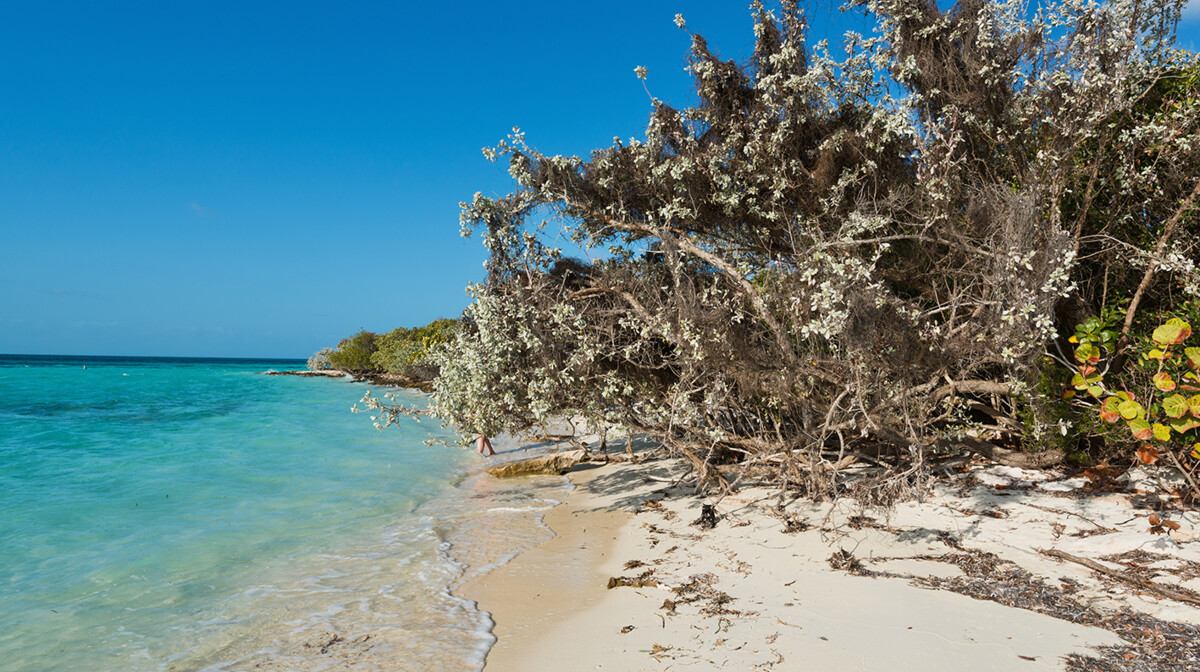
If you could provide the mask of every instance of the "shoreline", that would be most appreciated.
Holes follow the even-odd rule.
[[[751,486],[717,501],[668,485],[679,464],[662,458],[642,463],[585,463],[567,471],[575,489],[543,519],[556,536],[454,591],[493,616],[496,641],[486,658],[484,672],[538,669],[578,670],[757,669],[908,670],[925,672],[1088,669],[1092,661],[1133,661],[1146,667],[1101,669],[1193,670],[1200,651],[1183,636],[1200,632],[1200,607],[1130,586],[1042,551],[1055,550],[1186,592],[1200,590],[1200,547],[1195,516],[1176,516],[1184,528],[1170,537],[1148,531],[1146,492],[1081,494],[1079,480],[984,464],[938,482],[924,502],[899,503],[891,512],[859,511],[842,502],[835,506],[794,500],[777,510],[778,492]],[[694,525],[705,503],[715,504],[718,524],[708,531]],[[1138,632],[1158,629],[1162,644],[1138,638]]]
[[[393,387],[405,389],[414,389],[426,393],[433,392],[433,380],[422,380],[401,374],[387,373],[355,373],[339,369],[312,370],[302,369],[300,370],[268,371],[262,372],[263,375],[274,376],[320,377],[333,378],[349,378],[356,382],[363,382],[378,386]]]

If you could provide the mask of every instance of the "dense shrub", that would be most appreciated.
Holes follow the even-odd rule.
[[[458,324],[458,320],[438,319],[424,326],[412,328],[398,328],[379,337],[376,350],[372,356],[372,364],[378,370],[412,377],[424,380],[433,379],[437,374],[437,367],[431,363],[428,356],[433,349],[452,340]]]
[[[329,360],[333,368],[352,373],[361,373],[372,372],[376,370],[372,358],[376,351],[379,338],[377,334],[365,330],[361,330],[353,336],[341,340],[335,350],[328,355]]]
[[[314,371],[328,370],[334,368],[329,357],[334,352],[332,348],[326,347],[318,351],[308,358],[307,365],[307,369]]]
[[[460,321],[451,319],[438,319],[426,325],[412,328],[398,328],[382,335],[363,330],[353,336],[340,341],[336,349],[324,348],[309,359],[309,369],[334,368],[357,374],[391,373],[426,381],[434,379],[439,369],[429,356],[434,349],[453,341]]]
[[[1161,310],[1200,290],[1196,266],[1199,141],[1194,56],[1171,49],[1181,2],[1060,0],[1031,13],[1021,1],[963,0],[944,12],[931,0],[859,0],[851,3],[876,21],[873,35],[847,35],[842,58],[823,44],[808,46],[803,12],[790,1],[773,13],[755,3],[755,52],[746,64],[722,59],[696,34],[689,61],[699,103],[682,111],[655,100],[644,140],[616,141],[586,158],[541,155],[518,130],[484,155],[506,161],[517,186],[510,195],[463,203],[463,233],[479,233],[490,253],[487,283],[469,288],[474,300],[454,341],[431,355],[440,368],[433,411],[468,434],[527,428],[563,411],[581,412],[595,425],[648,432],[691,461],[700,484],[726,481],[725,463],[763,472],[815,494],[837,494],[840,469],[855,458],[889,466],[877,494],[921,475],[929,457],[965,448],[1016,464],[1046,464],[1061,460],[1068,445],[1045,441],[1053,432],[1070,440],[1080,432],[1071,417],[1044,397],[1058,350],[1076,325],[1121,301],[1126,310],[1113,348],[1124,348],[1144,305]],[[583,247],[604,252],[593,264],[567,259],[546,242],[564,233]]]

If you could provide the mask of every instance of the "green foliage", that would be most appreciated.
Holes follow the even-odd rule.
[[[1155,328],[1149,337],[1144,337],[1135,345],[1135,363],[1123,372],[1108,373],[1107,358],[1092,357],[1091,344],[1082,345],[1075,353],[1076,372],[1067,395],[1075,398],[1077,405],[1088,410],[1113,429],[1109,438],[1121,444],[1138,446],[1135,454],[1142,463],[1154,464],[1165,456],[1173,459],[1185,453],[1200,461],[1200,398],[1200,348],[1188,344],[1193,332],[1190,323],[1180,318],[1171,318]]]
[[[341,340],[335,350],[327,355],[332,367],[352,373],[361,373],[372,372],[376,370],[371,358],[377,350],[378,335],[371,331],[361,330],[351,337]]]
[[[431,359],[431,353],[453,340],[459,327],[459,321],[452,319],[438,319],[426,325],[410,328],[397,328],[385,334],[378,334],[363,330],[348,338],[342,340],[335,349],[325,348],[309,359],[309,368],[334,368],[357,374],[387,373],[403,375],[420,380],[432,380],[437,374],[437,367]]]
[[[1079,422],[1080,414],[1061,398],[1061,393],[1071,377],[1071,373],[1048,358],[1037,370],[1027,394],[1020,399],[1016,416],[1023,426],[1022,446],[1025,450],[1036,453],[1059,451],[1077,461],[1083,461],[1087,458],[1077,450],[1077,433],[1069,430]]]
[[[430,379],[436,375],[436,368],[429,360],[430,353],[436,348],[452,341],[459,324],[458,320],[446,319],[438,319],[424,326],[412,328],[398,328],[378,337],[377,348],[370,360],[375,369],[385,372],[411,376],[423,379]]]

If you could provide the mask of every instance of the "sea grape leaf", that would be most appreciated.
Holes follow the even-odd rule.
[[[1171,418],[1180,418],[1184,415],[1189,412],[1189,402],[1181,395],[1177,394],[1173,394],[1163,399],[1162,403],[1164,412]]]
[[[1191,333],[1190,325],[1177,318],[1173,319],[1155,329],[1151,337],[1157,344],[1167,346],[1182,343]]]
[[[1193,445],[1191,453],[1191,457],[1194,459],[1200,460],[1200,442],[1198,442]]]
[[[1200,395],[1194,395],[1187,400],[1187,401],[1191,414],[1197,417],[1200,417]]]
[[[1191,417],[1185,417],[1183,418],[1171,419],[1168,424],[1173,431],[1178,434],[1183,434],[1193,429],[1200,427],[1200,422]]]
[[[1158,448],[1148,444],[1143,444],[1136,452],[1136,456],[1141,463],[1148,465],[1154,464],[1158,459]]]
[[[1149,360],[1163,360],[1165,354],[1161,349],[1155,348],[1146,353],[1145,358]]]
[[[1088,394],[1097,399],[1100,398],[1104,391],[1103,387],[1098,385],[1093,385],[1087,388]]]
[[[1170,374],[1164,371],[1158,373],[1153,376],[1153,380],[1155,387],[1161,391],[1168,392],[1175,390],[1176,386],[1175,381],[1171,378]]]
[[[1146,441],[1151,440],[1154,436],[1153,429],[1149,422],[1141,418],[1137,418],[1128,421],[1128,426],[1135,439]]]
[[[1121,401],[1118,406],[1118,410],[1122,417],[1129,421],[1144,415],[1144,409],[1140,403],[1132,400]]]
[[[1115,393],[1122,401],[1131,401],[1135,400],[1135,396],[1131,393],[1127,391],[1122,390]]]
[[[1171,437],[1171,432],[1170,428],[1159,423],[1154,423],[1152,426],[1153,437],[1160,441],[1165,442],[1169,441]]]
[[[1179,324],[1172,324],[1169,322],[1158,326],[1151,338],[1161,346],[1175,346],[1175,344],[1182,343],[1187,336],[1183,336],[1183,326]]]
[[[1099,413],[1101,420],[1110,424],[1117,422],[1121,417],[1118,408],[1120,401],[1119,397],[1108,397],[1101,405]]]
[[[1100,350],[1094,345],[1090,343],[1085,343],[1076,348],[1074,355],[1078,362],[1088,364],[1094,364],[1098,362],[1100,357]]]
[[[1200,369],[1200,347],[1189,347],[1184,349],[1184,353],[1187,358],[1188,362],[1193,369]]]

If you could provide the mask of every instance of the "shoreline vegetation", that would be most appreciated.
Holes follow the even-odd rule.
[[[382,335],[363,330],[340,341],[336,347],[322,349],[308,359],[306,372],[277,372],[281,375],[324,376],[333,377],[348,375],[356,380],[379,385],[411,388],[431,393],[439,370],[430,357],[433,350],[452,341],[460,325],[458,320],[438,319],[426,325],[412,328],[399,327]]]
[[[440,343],[400,350],[389,366],[422,365],[433,379],[429,409],[364,398],[365,405],[384,427],[404,415],[432,416],[470,437],[540,431],[554,417],[579,415],[602,436],[646,434],[690,465],[684,481],[717,497],[753,477],[817,500],[844,498],[883,505],[922,496],[935,463],[976,455],[1016,468],[1078,468],[1121,464],[1173,469],[1185,475],[1170,506],[1188,508],[1200,497],[1200,341],[1191,328],[1200,322],[1200,58],[1174,44],[1181,1],[1112,0],[1100,5],[1061,0],[1031,13],[1017,2],[965,0],[944,11],[926,0],[866,0],[857,4],[875,29],[846,38],[844,54],[810,42],[804,12],[795,2],[753,6],[754,52],[743,62],[723,58],[677,14],[676,23],[692,40],[687,66],[695,81],[696,104],[679,109],[653,97],[653,80],[643,67],[633,72],[652,97],[645,138],[615,141],[584,156],[543,155],[518,128],[484,155],[509,166],[512,192],[462,203],[461,231],[480,236],[489,254],[486,281],[467,288],[473,301]],[[347,370],[380,367],[367,352],[380,337],[361,331],[327,356],[353,359]],[[588,258],[570,258],[556,245],[568,239]]]
[[[855,1],[874,30],[846,36],[843,51],[809,40],[805,15],[796,3],[753,4],[754,50],[744,62],[723,58],[677,14],[675,24],[690,37],[696,105],[678,109],[656,98],[647,69],[634,69],[652,102],[645,135],[571,157],[542,154],[518,128],[483,155],[508,164],[512,193],[462,203],[462,233],[480,236],[489,253],[486,281],[467,287],[472,302],[459,319],[381,335],[363,331],[314,356],[309,368],[401,373],[430,381],[430,404],[419,409],[367,395],[361,402],[381,428],[407,416],[432,416],[463,435],[550,437],[549,425],[567,417],[580,494],[549,517],[559,536],[467,589],[498,614],[492,669],[595,669],[721,668],[922,669],[1185,670],[1200,667],[1200,550],[1195,531],[1200,488],[1200,288],[1200,58],[1175,44],[1181,0],[1053,1],[1034,12],[1016,1],[962,0],[946,10],[927,0]],[[587,259],[565,256],[561,240],[570,240]],[[555,588],[538,589],[539,571],[555,577]]]

